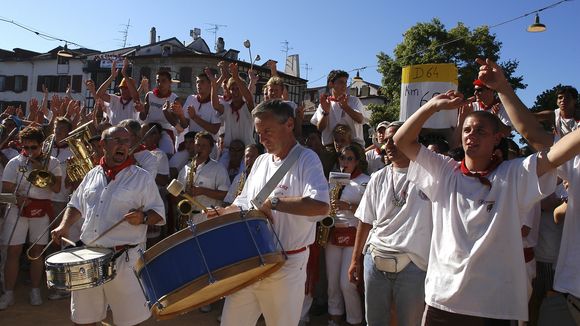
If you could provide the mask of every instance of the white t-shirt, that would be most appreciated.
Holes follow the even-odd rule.
[[[232,182],[224,199],[224,203],[226,203],[231,204],[234,200],[236,198],[236,194],[238,191],[241,175],[246,172],[245,171],[237,174],[234,178]]]
[[[359,204],[364,193],[367,185],[370,179],[369,175],[361,174],[353,179],[349,180],[349,184],[345,185],[340,196],[340,200],[354,205]],[[354,213],[350,210],[338,210],[335,222],[338,221],[343,221],[347,222],[349,227],[356,227],[358,224],[358,219],[354,215]],[[333,185],[330,185],[330,189],[332,189]]]
[[[171,103],[175,101],[178,97],[175,93],[171,93],[167,98],[159,98],[153,94],[152,90],[145,95],[148,96],[149,105],[149,109],[148,114],[144,122],[149,123],[157,123],[161,125],[163,129],[169,129],[173,130],[172,126],[167,120],[164,115],[162,110],[165,103],[167,100]]]
[[[427,269],[432,228],[432,208],[431,201],[412,183],[407,180],[407,168],[395,169],[390,165],[372,174],[355,215],[364,223],[373,225],[367,240],[367,245],[371,245],[380,251],[391,252],[407,253],[414,264],[423,270]],[[399,199],[406,193],[407,200],[401,208],[393,204],[394,196],[393,190]]]
[[[32,170],[32,164],[28,162],[28,158],[20,154],[9,161],[4,170],[2,177],[2,182],[9,182],[15,184],[17,187],[15,194],[30,198],[39,199],[52,199],[53,192],[47,188],[40,188],[32,185],[27,179]],[[61,168],[58,160],[54,157],[50,157],[50,162],[48,163],[47,170],[57,177],[62,176]]]
[[[282,197],[308,197],[325,203],[329,202],[328,184],[323,172],[322,166],[318,157],[312,150],[304,148],[297,160],[271,193],[271,196]],[[277,234],[284,249],[289,251],[301,248],[312,244],[315,239],[315,233],[316,221],[322,217],[306,217],[272,210],[273,221],[273,229]],[[235,199],[233,204],[241,207],[246,210],[252,207],[251,202],[285,160],[275,162],[272,154],[262,154],[255,161],[241,194]],[[293,150],[298,146],[302,146],[297,144]]]
[[[539,233],[537,245],[535,246],[534,250],[536,261],[540,262],[551,263],[555,266],[558,257],[564,223],[556,224],[554,221],[553,210],[549,210],[547,211],[542,211],[540,219]],[[556,189],[555,193],[559,198],[568,197],[568,195],[563,185],[559,184]]]
[[[536,202],[553,192],[556,186],[555,169],[538,178],[536,173],[537,155],[502,162],[488,177],[492,185],[491,190],[476,178],[463,175],[460,170],[460,163],[422,147],[415,161],[410,164],[408,176],[433,202],[433,232],[425,288],[427,304],[439,309],[456,313],[482,317],[525,321],[528,317],[527,276],[522,250],[521,223],[520,216]]]
[[[99,165],[92,169],[85,177],[73,194],[68,206],[78,209],[84,219],[81,229],[81,240],[88,245],[103,247],[111,247],[129,244],[140,244],[146,241],[147,226],[143,224],[139,225],[132,225],[125,221],[120,224],[94,243],[90,243],[106,230],[120,220],[131,210],[140,208],[144,211],[153,210],[163,218],[157,225],[165,225],[165,208],[154,180],[151,174],[143,169],[133,165],[122,170],[108,183],[102,167]]]
[[[501,122],[507,126],[512,127],[513,127],[513,125],[502,103],[499,103],[499,110],[496,115],[501,121]],[[492,112],[489,110],[485,110],[481,104],[481,103],[477,102],[473,102],[473,107],[474,111],[487,111]]]
[[[171,168],[175,168],[178,172],[179,170],[180,172],[190,159],[190,154],[187,150],[184,150],[177,152],[170,158],[169,163],[169,167]]]
[[[196,95],[189,95],[186,100],[183,106],[184,114],[189,120],[189,131],[193,131],[197,132],[206,130],[200,126],[193,120],[189,118],[188,110],[189,106],[193,107],[199,117],[204,120],[211,124],[221,123],[218,113],[212,106],[211,101],[202,104],[198,100]]]
[[[137,119],[138,115],[135,109],[135,102],[131,99],[125,106],[121,101],[121,97],[117,95],[113,94],[109,94],[110,98],[109,104],[106,108],[105,113],[109,117],[109,121],[112,125],[116,125],[123,120],[128,119]]]
[[[253,136],[254,126],[254,122],[250,111],[245,103],[237,112],[238,114],[234,113],[229,102],[220,101],[224,108],[223,113],[219,116],[223,122],[225,135],[224,140],[224,146],[229,147],[232,140],[239,139],[246,145],[255,143]]]
[[[164,175],[169,175],[169,161],[166,153],[161,150],[161,149],[157,148],[149,152],[152,154],[156,157],[158,161],[158,165],[157,174]]]
[[[580,298],[580,208],[577,207],[580,199],[580,155],[576,155],[575,157],[562,165],[558,169],[558,175],[563,179],[569,181],[568,196],[568,205],[565,218],[562,237],[555,274],[554,283],[554,290],[571,294]]]
[[[523,215],[522,226],[526,226],[530,228],[529,234],[525,237],[523,237],[523,248],[535,247],[538,241],[540,220],[541,212],[541,202],[537,202],[532,205],[532,207]]]
[[[138,166],[141,167],[150,173],[154,178],[157,174],[159,163],[158,158],[149,151],[145,149],[134,153],[133,155],[136,161]]]
[[[12,148],[6,148],[1,150],[1,152],[4,154],[8,161],[19,155],[19,152],[16,150]],[[0,163],[0,179],[1,179],[3,174],[4,168],[5,168],[3,164]]]
[[[558,108],[554,110],[555,118],[555,127],[557,135],[561,138],[562,137],[574,130],[578,129],[580,123],[573,118],[571,119],[566,119],[561,116],[561,112],[559,108]]]
[[[363,123],[360,124],[355,122],[341,107],[339,103],[334,101],[331,102],[331,107],[328,118],[328,123],[325,129],[321,131],[322,137],[322,143],[325,145],[332,145],[334,141],[332,132],[337,124],[344,124],[349,126],[352,132],[352,140],[364,147],[365,147],[363,128],[364,123],[368,122],[369,116],[362,103],[357,97],[348,95],[348,104],[353,110],[363,114]],[[316,126],[323,117],[323,110],[320,104],[311,119],[311,123]]]
[[[230,184],[228,174],[225,168],[215,160],[209,159],[208,161],[197,166],[196,172],[194,174],[194,186],[206,188],[214,190],[224,191],[228,191]],[[215,199],[202,195],[200,196],[195,196],[194,198],[206,207],[217,206],[222,206],[222,200]],[[177,179],[184,185],[187,186],[188,175],[191,168],[191,164],[187,164],[180,172]]]
[[[51,156],[55,157],[59,161],[61,169],[62,178],[61,179],[61,188],[59,193],[53,193],[52,200],[56,202],[68,202],[71,192],[72,191],[65,186],[66,173],[67,169],[67,159],[73,155],[69,147],[58,148],[54,145],[51,152]]]
[[[368,173],[371,174],[383,168],[385,165],[380,154],[381,153],[378,153],[376,148],[373,148],[365,153],[366,159],[368,163]]]

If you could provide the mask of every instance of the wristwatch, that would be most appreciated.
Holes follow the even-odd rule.
[[[279,198],[274,196],[275,197],[270,197],[271,206],[271,210],[277,210],[277,207],[279,203]]]
[[[143,213],[143,220],[142,224],[147,224],[148,219],[148,215],[146,211],[141,212]]]

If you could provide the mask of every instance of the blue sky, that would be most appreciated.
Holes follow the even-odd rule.
[[[380,84],[381,76],[376,70],[376,54],[382,51],[390,55],[402,38],[404,31],[418,22],[426,22],[437,16],[449,29],[461,21],[471,28],[482,25],[493,25],[549,5],[558,1],[517,0],[455,1],[308,1],[300,0],[284,2],[278,1],[154,1],[143,0],[138,2],[102,0],[97,2],[73,1],[15,1],[2,4],[1,18],[10,19],[48,34],[72,41],[93,49],[108,50],[120,47],[122,36],[119,32],[130,18],[128,43],[132,45],[149,43],[149,30],[154,25],[162,39],[175,36],[182,41],[190,41],[189,31],[195,27],[202,28],[202,36],[212,48],[215,36],[208,30],[212,24],[228,25],[219,29],[218,35],[225,39],[226,47],[240,50],[240,59],[248,60],[249,56],[242,43],[246,39],[251,39],[253,55],[260,54],[263,63],[268,57],[283,63],[282,42],[287,40],[291,49],[288,54],[299,54],[301,66],[307,64],[312,69],[308,71],[309,86],[323,86],[327,72],[333,69],[351,70],[362,67],[368,67],[360,72],[365,80]],[[533,15],[515,21],[491,30],[503,44],[500,59],[518,59],[520,63],[517,73],[522,75],[529,88],[519,92],[525,104],[531,105],[539,93],[559,83],[570,84],[579,87],[580,65],[580,43],[578,39],[580,31],[580,1],[573,0],[540,13],[541,20],[549,29],[543,33],[529,33],[524,30],[533,20]],[[23,48],[42,52],[62,44],[54,41],[48,41],[8,23],[0,22],[0,49]],[[306,77],[306,70],[302,68],[302,77]]]

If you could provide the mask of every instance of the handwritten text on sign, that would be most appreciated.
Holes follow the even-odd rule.
[[[403,121],[408,118],[424,104],[433,97],[451,90],[457,90],[457,68],[452,64],[423,64],[404,67],[402,73],[400,113],[399,119]],[[457,111],[455,110],[437,112],[428,120],[424,126],[426,128],[443,129],[455,126],[457,118]]]

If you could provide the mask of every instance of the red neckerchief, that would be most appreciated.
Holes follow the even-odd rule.
[[[381,153],[381,147],[377,146],[375,146],[375,150],[378,155],[382,154]]]
[[[463,175],[471,177],[477,177],[482,184],[487,186],[491,189],[492,186],[490,181],[485,177],[492,172],[497,168],[501,162],[494,155],[486,170],[479,172],[472,172],[466,167],[464,158],[461,162],[460,169]]]
[[[171,91],[169,91],[167,95],[163,96],[160,93],[160,92],[159,88],[154,88],[153,91],[153,93],[156,97],[161,98],[166,98],[170,96],[171,95]]]
[[[236,114],[236,122],[239,122],[240,117],[240,113],[239,112],[241,108],[242,108],[245,103],[246,102],[242,101],[240,106],[238,107],[237,108],[233,101],[230,104],[232,111],[232,112]]]
[[[326,98],[330,101],[332,101],[337,102],[337,98],[333,96],[329,96]]]
[[[104,157],[102,157],[99,163],[102,167],[105,174],[108,180],[114,180],[117,174],[124,169],[130,166],[135,164],[135,160],[132,156],[128,156],[126,160],[124,162],[117,166],[113,167],[109,167],[106,163]]]
[[[478,101],[479,107],[483,109],[485,111],[487,111],[493,108],[494,105],[500,103],[499,99],[495,98],[494,97],[494,101],[488,106],[485,105],[482,101]]]
[[[226,95],[222,96],[223,100],[227,102],[229,102],[232,98],[232,96],[230,95]]]
[[[144,145],[143,144],[139,145],[134,151],[133,154],[136,153],[146,150],[148,148]]]

